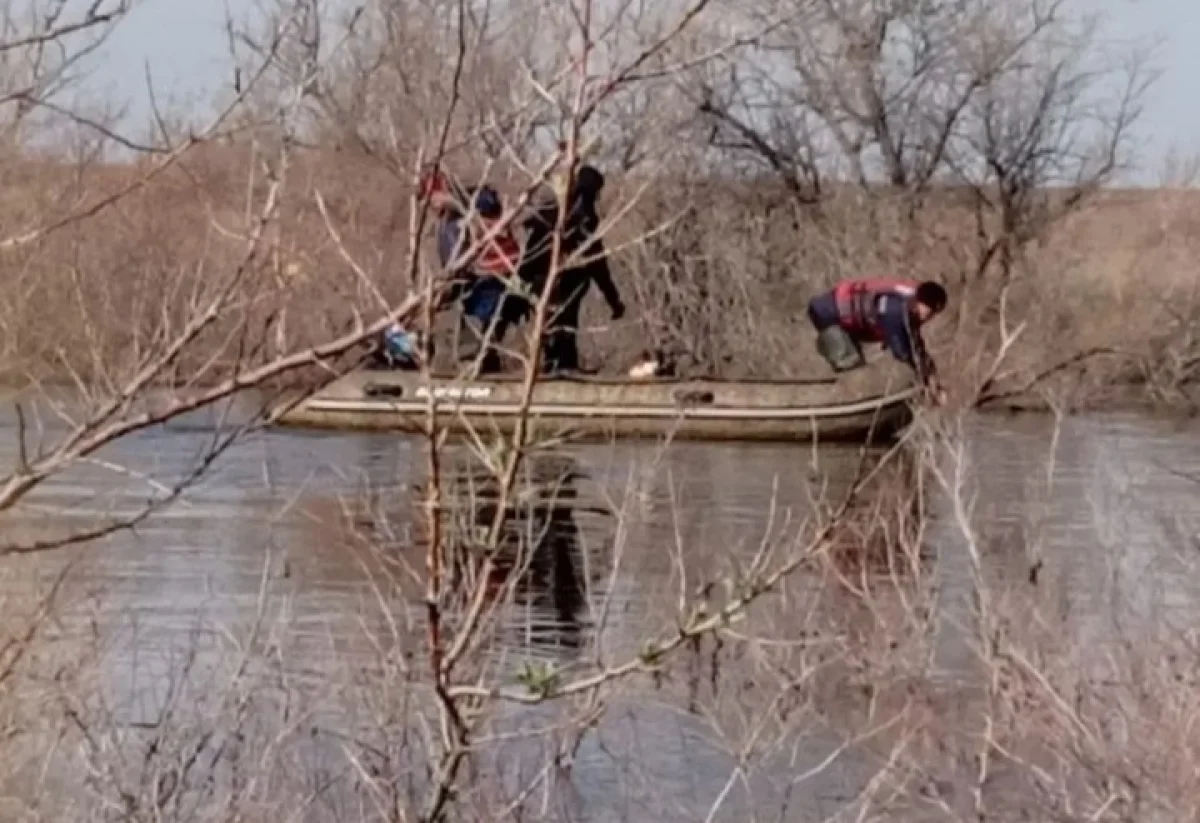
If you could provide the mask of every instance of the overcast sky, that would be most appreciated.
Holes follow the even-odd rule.
[[[148,62],[158,88],[186,97],[207,92],[220,82],[228,83],[227,56],[223,22],[227,7],[237,16],[250,12],[251,0],[143,0],[94,61],[96,68],[90,84],[97,92],[112,93],[130,101],[136,110],[145,111],[144,67]],[[1110,34],[1126,37],[1161,36],[1164,40],[1156,57],[1162,73],[1142,125],[1147,165],[1157,168],[1170,147],[1189,154],[1200,153],[1200,96],[1195,92],[1200,72],[1200,0],[1070,0],[1084,7],[1105,11],[1110,17]]]

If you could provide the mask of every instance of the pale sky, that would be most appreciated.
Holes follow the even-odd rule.
[[[227,7],[237,17],[251,12],[252,0],[143,0],[92,62],[96,67],[89,84],[97,93],[114,94],[130,102],[136,112],[146,111],[144,67],[148,62],[158,89],[184,99],[228,83],[227,52],[223,23]],[[1084,8],[1103,11],[1110,17],[1109,36],[1145,38],[1158,35],[1164,39],[1155,58],[1161,73],[1140,128],[1145,142],[1144,158],[1150,175],[1159,168],[1166,153],[1171,147],[1186,154],[1200,154],[1200,96],[1195,91],[1200,72],[1200,0],[1069,0]]]

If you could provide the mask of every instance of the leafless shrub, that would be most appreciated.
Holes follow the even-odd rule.
[[[441,278],[428,260],[428,211],[414,195],[416,170],[430,160],[505,188],[507,224],[556,176],[569,182],[585,159],[616,169],[602,233],[635,298],[642,333],[598,346],[612,363],[646,345],[679,350],[699,372],[812,372],[815,358],[797,352],[797,320],[811,291],[871,266],[919,276],[932,269],[956,287],[960,308],[946,340],[986,339],[961,353],[966,403],[1031,392],[1105,341],[1064,353],[1057,336],[1028,345],[1041,303],[1068,286],[1039,281],[1049,262],[1075,255],[1068,232],[1105,207],[1095,190],[1119,169],[1144,87],[1140,65],[1125,73],[1115,105],[1093,114],[1092,30],[1075,26],[1058,5],[793,3],[781,8],[718,4],[371,4],[340,20],[327,5],[304,0],[266,8],[258,31],[230,32],[238,68],[231,102],[209,127],[183,138],[161,112],[152,146],[119,137],[103,122],[52,101],[70,61],[42,70],[41,44],[68,36],[58,21],[9,39],[33,70],[11,102],[68,120],[77,138],[75,162],[37,169],[44,194],[1,204],[20,229],[6,238],[5,372],[20,379],[14,468],[0,480],[6,572],[71,551],[94,554],[176,502],[229,448],[279,414],[277,382],[305,371],[309,390],[354,364],[357,346],[395,319],[438,331]],[[719,547],[680,527],[653,552],[630,550],[646,519],[645,476],[586,506],[570,461],[539,440],[527,416],[551,307],[543,297],[512,356],[522,365],[526,412],[510,437],[480,432],[452,449],[430,405],[420,486],[331,501],[309,524],[358,598],[354,632],[328,637],[296,628],[307,602],[286,558],[267,556],[247,624],[188,633],[141,711],[116,699],[106,673],[129,649],[103,607],[66,602],[62,581],[28,604],[0,647],[0,711],[13,757],[3,777],[15,816],[30,819],[560,819],[578,816],[588,752],[607,751],[640,800],[623,811],[630,819],[867,819],[893,813],[926,820],[1020,814],[1101,820],[1137,814],[1192,814],[1190,702],[1174,684],[1190,681],[1191,635],[1163,632],[1158,660],[1127,642],[1098,673],[1079,664],[1034,595],[992,575],[965,482],[970,462],[960,418],[925,415],[903,445],[881,457],[855,454],[846,490],[812,489],[806,501],[775,497],[766,524]],[[58,533],[26,518],[47,482],[91,470],[148,485],[135,506]],[[102,450],[183,416],[217,408],[218,426],[182,475],[162,481],[100,457]],[[637,748],[663,739],[645,705],[653,700],[704,739],[723,779],[684,799],[656,791],[658,757]],[[952,543],[929,544],[931,484],[966,559],[969,609],[957,611],[975,676],[950,684],[936,663],[951,608],[944,578]],[[635,621],[619,621],[621,584],[655,567],[666,583]],[[1150,383],[1177,387],[1193,373],[1189,339]],[[1064,303],[1055,331],[1117,286],[1084,277],[1081,303]],[[121,168],[99,163],[99,149],[116,141],[140,157]],[[603,522],[604,539],[582,551],[579,518]],[[1164,744],[1173,761],[1143,743],[1163,723],[1177,730]],[[1041,559],[1032,540],[1019,547],[1033,588]],[[10,173],[29,175],[27,144],[16,143]],[[64,616],[92,631],[93,643],[81,652]],[[570,264],[557,232],[551,278]],[[521,615],[555,612],[553,631]],[[80,24],[105,28],[125,7]],[[1156,709],[1138,681],[1158,684]],[[655,476],[662,453],[637,468]],[[1098,137],[1079,131],[1099,116]]]

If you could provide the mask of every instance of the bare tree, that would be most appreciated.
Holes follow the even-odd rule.
[[[1130,81],[1095,144],[1081,132],[1093,77],[1081,62],[1089,34],[1032,5],[803,3],[768,10],[699,0],[685,5],[379,2],[340,18],[331,6],[303,0],[266,8],[257,31],[230,31],[239,70],[225,112],[211,127],[180,139],[170,113],[156,112],[153,145],[125,141],[140,159],[115,169],[83,150],[67,168],[84,195],[59,211],[39,203],[3,252],[19,307],[3,314],[11,371],[26,378],[17,409],[17,463],[0,481],[4,571],[73,546],[97,555],[107,538],[151,522],[249,432],[272,423],[289,405],[359,363],[359,346],[394,321],[431,334],[445,317],[445,275],[429,262],[430,206],[418,194],[418,170],[433,162],[477,182],[501,181],[507,207],[491,233],[518,225],[532,200],[558,176],[550,284],[590,253],[567,248],[567,195],[583,161],[618,169],[598,232],[638,297],[643,343],[683,349],[701,369],[805,369],[794,326],[810,291],[836,277],[902,258],[946,212],[944,183],[967,184],[956,218],[981,237],[959,286],[978,284],[999,332],[977,363],[986,389],[999,384],[1029,316],[1010,321],[1010,296],[1024,283],[1021,251],[1118,169],[1142,84]],[[762,520],[715,539],[685,520],[670,467],[671,443],[644,451],[622,488],[583,505],[572,460],[542,438],[530,411],[553,305],[545,288],[510,355],[522,365],[523,412],[509,437],[476,430],[454,447],[431,391],[418,482],[333,501],[302,529],[314,552],[337,546],[359,599],[354,640],[333,672],[304,671],[313,634],[294,631],[288,562],[268,555],[251,617],[208,657],[195,638],[144,721],[129,721],[88,677],[105,665],[102,643],[71,656],[54,646],[51,615],[63,585],[29,602],[0,645],[0,710],[15,765],[5,778],[52,774],[83,793],[42,791],[19,812],[30,818],[447,820],[567,818],[588,748],[612,751],[648,795],[663,795],[655,760],[619,731],[621,713],[650,728],[648,693],[723,755],[719,774],[679,818],[865,819],[888,815],[940,821],[1016,813],[1104,820],[1152,807],[1193,810],[1186,787],[1155,802],[1154,761],[1105,723],[1103,711],[1120,704],[1150,737],[1156,717],[1126,678],[1120,700],[1072,668],[1035,597],[990,575],[987,540],[972,515],[965,419],[930,414],[886,454],[850,453],[843,488],[827,488],[816,453],[804,493],[773,490]],[[86,469],[143,480],[152,489],[136,507],[54,532],[19,518],[49,481]],[[142,478],[103,450],[139,432],[211,409],[219,422],[180,478]],[[945,626],[951,545],[967,560],[969,608],[962,624],[981,675],[968,685],[946,684],[934,663]],[[553,578],[573,656],[512,648],[513,614],[549,590]],[[621,620],[621,585],[650,577],[665,581],[635,620]],[[112,129],[45,100],[39,109],[73,118],[92,148],[120,141]],[[959,540],[930,540],[927,499],[936,484]],[[583,511],[605,523],[603,546],[584,554],[573,521]],[[1038,575],[1037,522],[1029,524],[1026,575]],[[1193,703],[1176,692],[1170,721],[1181,727]],[[486,235],[458,253],[460,263],[480,254]],[[71,664],[33,653],[42,641]],[[1185,731],[1171,745],[1183,755],[1194,742]],[[654,551],[631,551],[641,529]]]

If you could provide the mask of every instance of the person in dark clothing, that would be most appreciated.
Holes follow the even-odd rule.
[[[549,203],[539,208],[526,223],[527,239],[520,274],[532,293],[540,297],[549,284],[547,328],[544,337],[543,371],[548,373],[579,371],[578,330],[583,300],[594,281],[607,303],[614,321],[624,316],[625,308],[611,274],[603,241],[597,234],[600,222],[596,209],[596,204],[605,182],[602,174],[592,166],[585,165],[580,168],[567,199],[568,212],[565,220],[559,260],[575,259],[550,282],[554,232],[558,221],[558,203]]]
[[[935,364],[927,351],[921,332],[922,326],[946,308],[947,300],[946,290],[937,282],[879,278],[846,280],[831,290],[815,296],[808,305],[808,317],[818,333],[817,349],[836,372],[850,371],[866,364],[861,345],[865,342],[878,342],[890,351],[894,358],[912,367],[923,384],[930,388],[939,404],[944,399]]]

